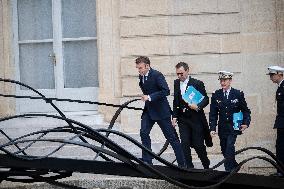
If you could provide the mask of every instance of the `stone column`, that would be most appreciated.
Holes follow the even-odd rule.
[[[119,100],[121,95],[121,79],[120,75],[119,38],[119,1],[115,0],[97,0],[97,11],[98,45],[99,74],[99,101],[108,103],[119,104]],[[116,108],[100,106],[99,111],[105,115],[106,121],[109,121],[114,114],[116,110]]]
[[[11,45],[12,33],[11,29],[12,27],[11,22],[10,1],[8,0],[0,0],[0,77],[3,78],[9,79],[13,79],[14,75],[14,66],[13,62],[11,49],[12,49]],[[6,98],[0,97],[0,116],[15,114],[15,99],[11,98]],[[7,94],[15,94],[15,88],[12,84],[0,82],[0,93]]]

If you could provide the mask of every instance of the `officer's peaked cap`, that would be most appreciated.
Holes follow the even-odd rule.
[[[218,72],[219,76],[219,80],[222,79],[232,79],[233,75],[233,73],[232,72],[224,71],[220,71]]]
[[[268,66],[268,71],[267,75],[274,74],[279,74],[277,73],[283,74],[284,72],[284,68],[279,66],[270,66],[269,68]]]

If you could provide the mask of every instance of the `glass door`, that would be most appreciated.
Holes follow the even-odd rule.
[[[90,0],[15,0],[12,1],[13,15],[14,44],[15,60],[17,69],[17,79],[35,88],[48,97],[67,98],[96,101],[98,90],[98,74],[96,26],[96,1]],[[43,101],[35,100],[17,99],[17,112],[23,113],[28,112],[49,112],[54,110]],[[88,105],[73,103],[61,103],[55,102],[58,107],[65,111],[76,111],[97,110],[97,105]],[[17,95],[36,95],[23,87],[17,87]]]
[[[61,7],[57,4],[58,13],[61,17],[59,26],[62,26],[62,36],[58,36],[59,45],[62,56],[62,64],[60,66],[60,81],[58,84],[58,96],[61,98],[66,98],[96,101],[97,97],[98,89],[98,66],[97,43],[96,12],[96,1],[92,0],[85,0],[81,1],[75,0],[61,0]],[[60,106],[67,111],[90,110],[94,109],[94,106],[70,103],[60,103]]]

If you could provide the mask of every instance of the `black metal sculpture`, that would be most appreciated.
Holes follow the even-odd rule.
[[[252,157],[241,161],[236,169],[229,173],[214,170],[225,162],[226,158],[208,170],[188,169],[182,169],[160,157],[160,155],[167,149],[168,143],[167,141],[158,154],[153,153],[136,140],[121,132],[113,130],[114,123],[124,108],[136,110],[143,110],[128,105],[138,99],[131,100],[121,105],[117,105],[97,102],[84,101],[68,99],[47,98],[38,91],[29,86],[17,81],[0,78],[0,81],[20,85],[33,91],[39,97],[25,96],[21,96],[6,94],[0,94],[1,97],[18,98],[41,99],[52,106],[59,114],[60,116],[44,114],[27,114],[8,116],[0,119],[0,123],[9,120],[26,117],[46,117],[65,121],[67,126],[58,127],[32,132],[17,138],[10,138],[0,126],[0,134],[7,139],[6,143],[0,144],[0,184],[3,180],[28,183],[31,182],[45,182],[55,185],[68,188],[81,188],[77,186],[73,186],[57,181],[59,179],[69,177],[75,172],[102,174],[107,174],[162,179],[167,181],[175,185],[185,188],[224,188],[234,186],[241,188],[284,188],[284,179],[265,176],[245,174],[237,173],[244,164],[254,159],[261,159],[270,163],[284,174],[284,166],[277,159],[273,153],[266,149],[259,147],[250,147],[242,149],[235,153],[238,154],[251,149],[260,150],[272,158],[261,156]],[[94,129],[77,121],[67,118],[64,114],[52,101],[64,101],[76,103],[84,103],[110,106],[118,108],[107,129]],[[130,142],[138,148],[145,150],[165,166],[157,165],[153,166],[146,164],[138,158],[116,143],[110,138],[110,134],[118,136]],[[68,144],[90,149],[94,154],[94,160],[67,159],[51,157]],[[27,152],[31,147],[40,142],[48,142],[55,143],[59,146],[47,154],[36,156]],[[44,137],[52,133],[68,133],[73,135],[67,139],[51,138]],[[12,151],[9,149],[12,145],[16,150]],[[96,160],[99,156],[103,161]],[[18,176],[27,176],[24,179]]]

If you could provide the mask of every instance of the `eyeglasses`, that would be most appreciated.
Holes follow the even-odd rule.
[[[184,73],[176,73],[178,77],[179,75],[182,76],[183,76]]]

